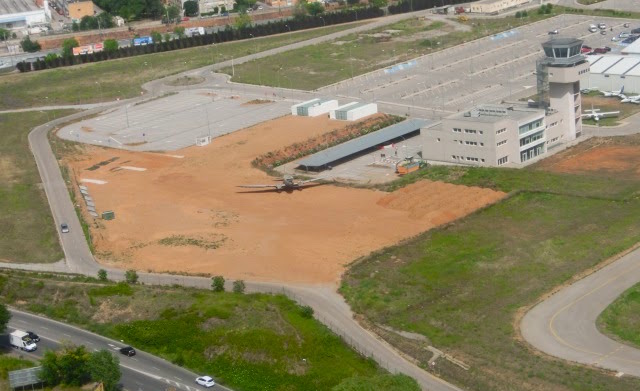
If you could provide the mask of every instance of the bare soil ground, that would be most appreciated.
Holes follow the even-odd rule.
[[[99,212],[106,210],[115,210],[116,220],[91,223],[97,257],[103,263],[141,270],[205,273],[233,278],[288,282],[324,283],[337,281],[344,269],[344,265],[363,255],[457,218],[505,196],[503,192],[424,181],[394,193],[323,185],[289,193],[257,192],[235,187],[241,184],[273,183],[274,178],[251,166],[252,159],[266,152],[319,135],[337,127],[349,125],[324,118],[308,118],[287,116],[215,139],[209,146],[189,148],[169,154],[132,152],[88,146],[83,155],[66,160],[75,181],[88,179],[108,182],[104,184],[85,182]],[[116,157],[120,158],[91,171],[86,169]]]
[[[593,138],[541,161],[536,167],[545,170],[567,173],[586,173],[613,176],[619,178],[636,179],[640,178],[640,135],[609,138]]]

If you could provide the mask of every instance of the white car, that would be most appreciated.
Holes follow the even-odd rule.
[[[215,384],[214,379],[209,376],[202,376],[197,378],[196,379],[196,383],[202,386],[209,388],[214,386]]]

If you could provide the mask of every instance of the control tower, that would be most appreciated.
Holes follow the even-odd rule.
[[[562,119],[560,127],[564,128],[562,132],[566,138],[564,142],[573,140],[581,134],[582,130],[581,114],[582,114],[579,78],[585,73],[589,72],[589,64],[585,57],[581,54],[582,40],[571,38],[554,38],[542,44],[545,56],[537,62],[537,81],[539,108],[545,108],[550,113],[557,112]]]

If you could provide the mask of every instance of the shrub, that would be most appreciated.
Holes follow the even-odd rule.
[[[127,283],[131,284],[135,284],[138,282],[138,278],[139,278],[137,273],[136,270],[132,269],[130,269],[125,272],[125,279]]]
[[[102,281],[107,281],[107,271],[103,269],[100,269],[97,274],[99,280]]]
[[[246,287],[244,281],[242,280],[237,280],[233,282],[233,292],[236,293],[244,293]]]
[[[313,317],[314,311],[312,307],[308,306],[304,305],[306,306],[301,306],[300,311],[300,315],[305,318],[309,318],[309,319]]]
[[[212,287],[214,292],[224,292],[225,290],[224,283],[225,285],[225,279],[221,276],[214,276],[212,279]]]

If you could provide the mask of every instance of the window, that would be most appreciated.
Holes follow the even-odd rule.
[[[460,128],[453,128],[453,132],[460,133],[462,132]]]
[[[505,145],[507,142],[507,140],[501,140],[503,141],[499,141],[496,145],[496,146],[500,147],[498,146]]]
[[[475,161],[475,162],[479,161],[479,159],[474,157],[466,157],[466,160],[469,161]]]
[[[465,141],[466,146],[467,145],[476,146],[479,144],[477,142],[473,141]]]
[[[482,136],[483,132],[482,129],[481,131],[480,129],[479,134],[481,134]]]
[[[544,138],[544,131],[541,131],[520,139],[520,145],[521,147],[534,142],[543,138]]]
[[[543,125],[543,119],[541,118],[520,126],[519,129],[519,134],[522,134],[537,128]]]
[[[465,133],[470,134],[476,134],[477,132],[476,130],[472,129],[465,129],[465,131],[464,129]]]
[[[496,135],[500,134],[506,131],[506,128],[501,128],[503,129],[500,129],[496,131]]]
[[[508,156],[504,156],[506,157],[499,158],[497,162],[498,165],[502,165],[507,163],[508,161]]]
[[[437,138],[437,142],[440,142],[442,140],[439,138]]]
[[[484,143],[480,142],[480,146],[484,146]]]

